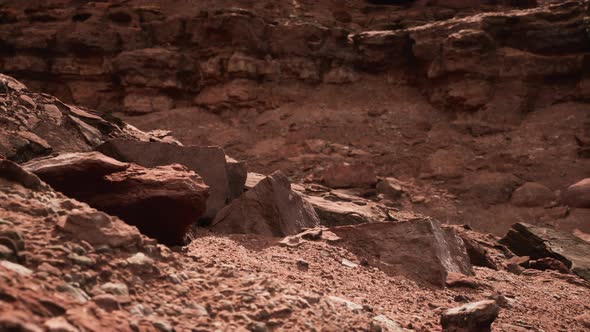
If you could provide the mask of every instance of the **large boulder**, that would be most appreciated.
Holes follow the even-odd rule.
[[[30,161],[24,165],[26,169],[36,174],[55,189],[84,202],[96,208],[117,216],[129,223],[138,227],[142,232],[163,242],[171,244],[180,242],[192,224],[205,213],[208,194],[208,188],[197,174],[180,165],[161,166],[149,169],[138,165],[122,163],[96,152],[88,153],[73,153]]]
[[[539,227],[525,223],[516,223],[500,241],[516,254],[520,256],[528,256],[532,259],[541,259],[547,257],[553,258],[562,261],[574,273],[585,279],[590,281],[590,243],[587,242],[571,234],[551,229]]]
[[[395,275],[401,274],[413,279],[424,281],[441,287],[445,285],[448,274],[452,272],[468,275],[474,274],[463,242],[452,229],[443,230],[437,221],[430,219],[417,219],[412,221],[394,222],[379,222],[348,226],[332,227],[331,231],[343,239],[343,245],[360,257],[366,258],[370,265],[376,266],[387,273]]]
[[[207,210],[202,218],[213,219],[219,210],[229,203],[243,188],[246,179],[240,168],[232,162],[228,164],[223,148],[217,147],[180,146],[157,142],[146,142],[130,141],[119,139],[114,139],[106,142],[97,148],[100,152],[119,160],[135,163],[145,167],[152,167],[173,164],[180,164],[195,172],[201,176],[210,189],[210,194],[207,203]]]
[[[586,178],[568,187],[562,194],[561,199],[562,203],[566,204],[572,207],[583,208],[590,208],[590,178]]]
[[[212,224],[211,229],[217,232],[226,233],[259,234],[259,235],[279,237],[297,234],[305,228],[311,228],[319,225],[319,219],[312,206],[302,198],[299,194],[292,190],[288,178],[281,172],[277,171],[259,182],[252,188],[219,212]]]
[[[511,199],[511,203],[516,206],[523,207],[534,207],[543,206],[548,204],[552,202],[555,198],[555,196],[551,190],[545,186],[541,184],[533,182],[527,182],[515,190],[512,194]]]

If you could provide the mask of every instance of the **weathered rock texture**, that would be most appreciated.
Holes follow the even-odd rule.
[[[367,259],[370,265],[376,266],[388,273],[395,274],[402,274],[417,280],[422,280],[438,286],[444,286],[448,273],[452,272],[472,275],[472,268],[463,242],[454,231],[443,231],[437,221],[426,219],[418,219],[413,221],[367,223],[359,225],[334,227],[330,230],[343,239],[344,245],[361,258]]]
[[[252,188],[219,212],[212,224],[211,229],[217,232],[230,233],[255,234],[278,237],[297,234],[305,228],[312,228],[319,225],[319,219],[312,206],[297,193],[292,190],[288,178],[280,172],[275,172],[259,182]]]
[[[42,7],[38,2],[16,5],[3,11],[0,26],[0,42],[2,46],[0,69],[76,103],[101,110],[123,110],[138,114],[191,105],[200,105],[211,108],[248,107],[272,107],[271,88],[258,83],[291,82],[341,84],[357,81],[361,75],[412,65],[432,83],[428,90],[433,103],[443,106],[471,110],[496,103],[493,91],[502,89],[505,83],[525,94],[514,106],[525,109],[535,93],[529,94],[527,79],[577,75],[583,68],[582,53],[589,51],[584,18],[584,3],[576,2],[545,8],[452,19],[454,14],[503,9],[495,3],[491,6],[477,2],[464,2],[458,7],[444,3],[417,4],[413,10],[401,10],[395,7],[372,7],[360,0],[351,2],[332,15],[326,15],[327,4],[275,4],[269,7],[242,1],[229,8],[217,3],[204,2],[175,11],[166,2],[156,1],[153,6],[135,5],[136,1],[111,3],[86,3],[76,7],[57,2]],[[434,17],[447,22],[427,24]],[[52,81],[63,82],[58,87]]]
[[[243,190],[245,177],[239,165],[234,162],[228,163],[223,149],[219,147],[173,146],[169,144],[156,142],[144,142],[115,139],[108,141],[97,148],[100,152],[120,160],[136,163],[145,167],[153,167],[172,164],[181,164],[192,170],[201,176],[210,189],[210,194],[207,204],[207,210],[203,217],[209,219],[214,218],[217,212],[226,205]]]
[[[157,141],[162,140],[154,136],[140,131],[131,126],[118,121],[108,121],[89,110],[83,108],[65,104],[55,97],[44,94],[32,93],[21,83],[10,77],[0,74],[0,120],[2,124],[2,130],[0,134],[0,156],[18,162],[24,162],[36,157],[47,155],[53,152],[62,152],[87,151],[91,150],[109,138],[118,137],[136,140]]]
[[[441,324],[444,332],[490,332],[492,324],[499,314],[500,309],[494,300],[485,300],[482,301],[470,303],[444,311],[441,316]]]
[[[561,261],[576,274],[585,279],[590,281],[590,243],[587,242],[571,234],[566,233],[547,228],[539,227],[524,223],[516,223],[511,228],[501,242],[509,247],[516,254],[522,256],[528,256],[534,259],[540,259],[548,257],[556,259]]]
[[[136,165],[122,163],[96,152],[63,154],[59,156],[32,160],[24,165],[25,169],[34,173],[57,190],[101,210],[120,217],[128,223],[137,226],[144,234],[156,238],[165,243],[180,243],[190,227],[205,213],[208,194],[208,188],[199,176],[180,165],[161,166],[149,169]],[[64,228],[72,229],[80,218],[68,216]],[[103,223],[99,217],[95,220],[99,224]]]

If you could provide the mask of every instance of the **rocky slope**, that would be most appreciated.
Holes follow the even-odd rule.
[[[32,93],[16,80],[3,75],[2,122],[23,121],[15,130],[3,126],[2,155],[16,161],[32,159],[21,166],[7,159],[0,159],[0,331],[184,331],[239,330],[262,331],[285,330],[431,331],[485,331],[492,326],[495,331],[583,331],[589,326],[587,298],[590,294],[589,242],[569,234],[519,224],[503,239],[470,231],[467,227],[442,226],[438,221],[362,198],[347,190],[334,190],[318,185],[291,184],[280,171],[268,177],[251,173],[240,182],[245,193],[226,205],[212,224],[186,230],[187,218],[195,221],[204,214],[210,197],[205,193],[228,184],[199,177],[191,169],[209,154],[184,155],[186,165],[144,166],[115,160],[97,152],[84,152],[104,146],[103,140],[119,146],[119,151],[157,149],[172,158],[179,147],[194,151],[197,147],[184,147],[168,136],[166,143],[154,136],[62,103],[54,97]],[[41,130],[49,118],[71,119],[70,125],[55,126],[50,132]],[[60,145],[51,138],[79,136],[80,144]],[[225,164],[209,163],[236,180]],[[44,141],[44,149],[17,149]],[[177,245],[183,236],[185,246],[166,247],[157,240]],[[80,128],[97,135],[92,139],[80,134]],[[96,211],[95,206],[120,217]],[[57,192],[40,178],[67,194]]]
[[[590,329],[590,197],[589,57],[590,51],[590,9],[588,1],[493,1],[256,1],[75,1],[65,0],[0,2],[0,70],[15,77],[0,75],[0,331],[235,331],[309,330],[314,331],[580,331]]]
[[[468,224],[477,229],[503,235],[516,220],[572,231],[590,232],[589,211],[564,202],[559,196],[570,186],[589,176],[588,63],[588,1],[495,3],[454,1],[416,2],[394,5],[357,0],[337,4],[331,1],[259,2],[227,2],[159,1],[79,2],[62,1],[11,3],[2,4],[0,69],[15,76],[36,89],[57,95],[61,99],[108,113],[114,112],[143,130],[167,129],[186,144],[223,146],[231,155],[248,162],[250,170],[268,174],[278,169],[295,178],[332,185],[323,175],[343,163],[369,165],[378,178],[392,177],[402,183],[400,196],[389,197],[377,190],[370,170],[357,167],[355,178],[364,178],[357,193],[396,207],[430,215],[449,223]],[[526,203],[512,193],[534,190]]]

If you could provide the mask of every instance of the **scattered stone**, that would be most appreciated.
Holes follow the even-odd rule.
[[[110,282],[103,284],[100,288],[104,291],[110,294],[120,296],[128,296],[129,294],[128,288],[126,284],[122,283],[115,283]]]
[[[159,320],[160,321],[157,321],[153,322],[153,326],[159,330],[159,331],[166,332],[170,332],[174,331],[171,325],[167,322]]]
[[[342,306],[351,311],[357,313],[359,313],[363,311],[363,306],[353,302],[340,297],[334,296],[327,296],[327,301],[332,304],[338,306]]]
[[[355,268],[359,265],[347,259],[342,259],[341,263],[342,265],[351,268]]]
[[[34,272],[33,271],[19,264],[11,262],[6,260],[2,260],[1,262],[0,260],[0,266],[1,266],[23,276],[30,275]]]
[[[476,289],[480,286],[478,282],[474,278],[457,273],[451,272],[447,275],[446,285],[453,288],[456,287],[464,287],[469,288]]]
[[[86,267],[92,266],[96,263],[93,259],[86,256],[83,256],[75,254],[71,254],[67,257],[71,260],[76,264],[79,265],[84,266],[88,266]]]
[[[410,332],[410,330],[404,328],[397,322],[384,315],[379,315],[372,318],[371,323],[370,331],[373,332]]]
[[[68,322],[64,317],[54,317],[44,322],[44,326],[47,330],[47,332],[78,332],[79,330]]]
[[[487,332],[491,331],[491,325],[497,317],[500,309],[494,300],[484,300],[477,302],[469,303],[462,306],[449,309],[443,312],[441,318],[441,324],[444,332]]]
[[[116,297],[111,294],[99,294],[101,295],[93,296],[92,301],[97,304],[96,305],[105,310],[109,312],[122,309]]]
[[[309,263],[306,261],[302,259],[298,260],[297,260],[296,264],[299,269],[304,270],[308,270],[309,268]]]
[[[74,299],[78,301],[80,304],[84,304],[90,300],[90,298],[84,291],[79,288],[67,283],[66,284],[62,284],[56,287],[57,291],[65,293],[69,295]]]
[[[288,178],[279,171],[270,175],[219,212],[212,224],[211,229],[217,232],[226,233],[258,234],[268,236],[280,237],[297,234],[305,228],[311,228],[319,226],[319,219],[312,206],[297,193],[292,190]]]

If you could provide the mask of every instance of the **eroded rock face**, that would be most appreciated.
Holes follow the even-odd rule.
[[[218,147],[176,146],[170,144],[155,142],[143,142],[114,139],[106,142],[97,149],[101,152],[119,160],[136,163],[145,167],[153,167],[172,164],[181,164],[200,175],[205,183],[210,189],[210,194],[207,203],[207,210],[203,217],[209,219],[214,218],[217,212],[227,204],[242,191],[245,181],[244,171],[238,163],[226,161],[226,156],[222,148]]]
[[[121,218],[131,225],[135,225],[144,233],[166,243],[177,243],[181,242],[189,227],[205,213],[208,194],[208,188],[199,176],[180,165],[161,166],[149,169],[137,165],[122,163],[96,152],[65,154],[55,157],[31,161],[25,165],[26,169],[36,174],[54,188],[69,196],[83,201],[96,208]],[[70,217],[65,222],[64,230],[69,225],[76,225],[80,218]],[[97,223],[100,224],[102,219],[97,217]]]
[[[161,141],[162,139],[140,131],[128,125],[107,120],[91,111],[78,107],[62,103],[59,99],[49,95],[30,92],[25,85],[8,76],[0,74],[0,88],[5,96],[0,98],[0,120],[3,125],[0,134],[0,155],[16,162],[25,162],[34,158],[47,155],[53,152],[74,152],[89,151],[110,137],[120,137],[134,140]]]
[[[587,242],[571,234],[566,233],[551,229],[539,227],[524,223],[516,223],[512,227],[500,242],[506,245],[515,253],[520,256],[528,256],[532,259],[539,260],[547,257],[556,259],[564,263],[574,273],[587,280],[590,280],[590,243]]]
[[[410,278],[427,282],[434,285],[444,287],[448,273],[453,272],[469,275],[473,274],[471,264],[462,240],[452,231],[443,231],[438,221],[427,219],[419,219],[403,222],[380,222],[349,226],[334,227],[329,229],[343,239],[343,245],[356,254],[367,259],[370,265],[376,266],[387,273],[396,274],[402,274]]]
[[[305,228],[312,228],[319,225],[319,219],[312,206],[297,193],[292,190],[289,181],[285,175],[280,172],[275,172],[259,182],[252,188],[219,212],[212,224],[211,229],[216,232],[227,233],[255,234],[278,237],[297,234]]]
[[[276,82],[314,84],[321,82],[343,84],[356,81],[363,75],[411,66],[429,78],[428,94],[432,102],[443,107],[474,111],[492,102],[497,85],[505,78],[522,80],[528,76],[548,77],[576,74],[583,64],[580,52],[588,52],[584,20],[584,2],[576,2],[529,10],[482,14],[466,18],[464,14],[498,10],[504,6],[529,7],[535,1],[431,1],[428,5],[408,3],[401,13],[398,6],[373,8],[361,0],[348,3],[348,9],[333,11],[333,18],[325,14],[322,4],[301,6],[299,10],[312,9],[307,14],[290,16],[290,4],[280,4],[257,10],[246,4],[239,3],[229,9],[215,3],[200,3],[178,15],[170,15],[166,4],[157,1],[149,10],[134,3],[97,5],[89,3],[74,7],[60,3],[38,9],[34,4],[16,6],[27,10],[6,12],[3,19],[11,23],[0,25],[0,38],[5,58],[0,64],[0,70],[17,75],[73,101],[103,111],[123,110],[135,114],[162,111],[177,107],[200,105],[212,109],[239,107],[272,108],[274,104],[268,93]],[[65,83],[58,87],[36,78],[50,75]],[[428,25],[433,18],[444,21]]]

